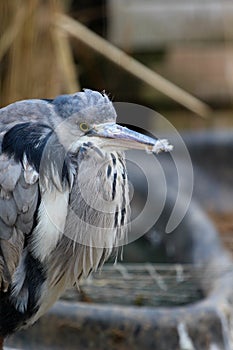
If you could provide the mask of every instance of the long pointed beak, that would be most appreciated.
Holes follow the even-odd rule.
[[[119,125],[114,123],[104,123],[106,124],[101,124],[94,126],[92,130],[87,134],[90,136],[97,136],[101,138],[105,139],[105,144],[109,146],[116,147],[120,149],[128,150],[129,149],[133,149],[146,150],[153,153],[157,153],[171,151],[173,148],[166,139],[162,139],[152,138]]]

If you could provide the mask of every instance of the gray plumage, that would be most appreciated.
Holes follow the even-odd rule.
[[[71,286],[83,276],[85,277],[98,268],[108,259],[114,249],[126,243],[127,227],[130,213],[127,175],[123,150],[132,148],[147,149],[153,151],[170,150],[166,141],[160,142],[116,125],[116,112],[106,94],[88,90],[76,94],[59,96],[53,100],[29,100],[17,102],[0,110],[0,139],[2,151],[0,155],[0,334],[5,335],[19,328],[24,324],[32,323],[45,312],[67,287]],[[2,320],[4,312],[2,305],[10,310],[8,319]],[[11,317],[18,321],[13,322]]]

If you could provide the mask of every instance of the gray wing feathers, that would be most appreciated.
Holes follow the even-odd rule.
[[[9,159],[6,155],[2,154],[0,157],[0,290],[7,290],[11,282],[12,277],[17,267],[24,247],[25,235],[30,233],[32,229],[34,220],[34,215],[37,207],[38,195],[38,182],[31,185],[25,182],[25,171],[20,163],[16,163],[13,159]]]
[[[0,246],[1,250],[0,259],[0,287],[3,291],[7,291],[8,288],[11,282],[12,276],[15,271],[19,261],[23,249],[24,243],[24,234],[19,230],[14,227],[12,231],[12,234],[9,240],[0,239]]]
[[[13,227],[14,223],[15,224],[17,216],[17,210],[15,202],[13,198],[14,197],[12,197],[8,199],[4,199],[0,198],[0,217],[3,222],[8,226]]]
[[[6,239],[10,239],[12,232],[12,227],[8,226],[0,219],[0,240],[1,238]]]
[[[13,192],[13,196],[17,207],[18,213],[17,221],[16,222],[16,226],[26,234],[30,233],[33,225],[34,215],[37,207],[38,197],[38,185],[37,183],[30,185],[26,183],[22,175],[14,191]]]
[[[10,160],[6,154],[1,154],[1,143],[5,133],[16,124],[30,122],[37,122],[48,125],[52,127],[52,120],[59,117],[55,113],[53,105],[42,100],[27,100],[14,103],[4,108],[0,109],[0,289],[6,291],[9,285],[23,251],[25,236],[31,232],[33,226],[34,218],[38,200],[38,173],[31,167],[27,163],[27,159],[24,160],[23,167],[20,163],[16,163],[12,157]]]
[[[7,155],[1,153],[0,158],[0,188],[1,192],[0,193],[0,197],[4,197],[10,194],[8,193],[13,191],[18,181],[21,174],[22,168],[20,164],[15,162],[13,158],[9,159]]]

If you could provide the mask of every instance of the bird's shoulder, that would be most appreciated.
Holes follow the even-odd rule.
[[[0,109],[0,135],[8,130],[16,124],[29,122],[33,123],[41,123],[49,125],[51,124],[51,122],[56,114],[52,101],[53,100],[32,99],[30,100],[24,100],[15,102],[7,106]]]

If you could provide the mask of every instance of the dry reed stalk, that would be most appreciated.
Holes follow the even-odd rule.
[[[63,78],[63,82],[66,93],[72,93],[81,89],[77,78],[77,68],[74,63],[71,47],[68,35],[62,30],[58,27],[54,25],[52,33],[55,50],[58,63],[61,74]],[[53,13],[57,13],[56,9]],[[59,14],[63,11],[59,10]]]
[[[22,25],[25,18],[25,10],[23,6],[21,7],[20,7],[18,12],[15,14],[15,18],[13,19],[13,23],[11,23],[7,29],[1,34],[0,43],[0,61],[6,53],[8,49],[9,49],[13,42],[16,37],[17,34],[20,30]]]
[[[63,13],[63,8],[64,0],[49,0],[45,1],[35,0],[11,0],[10,2],[0,2],[0,21],[4,13],[4,24],[0,25],[1,32],[3,33],[0,39],[0,55],[2,50],[3,54],[9,49],[1,63],[5,60],[4,71],[0,73],[1,87],[1,106],[20,99],[30,98],[53,97],[61,93],[68,93],[73,92],[79,89],[78,84],[75,84],[75,73],[68,41],[61,34],[59,30],[55,34],[54,25],[54,15],[58,12]],[[19,24],[19,13],[24,8],[24,22]]]

